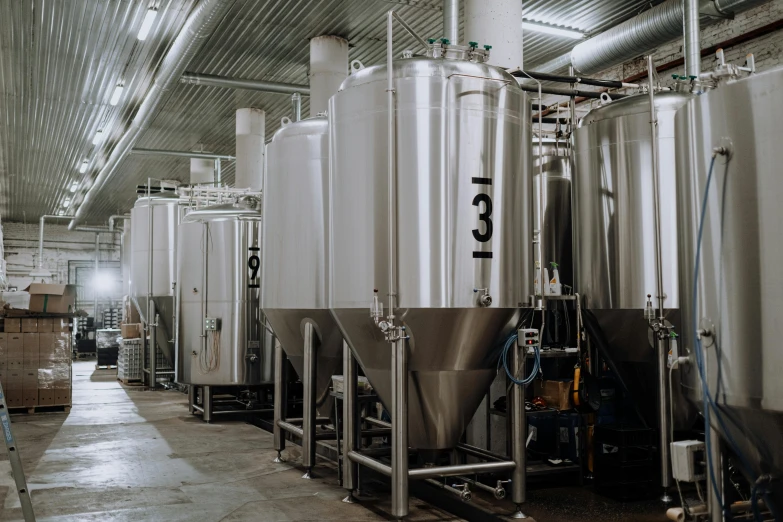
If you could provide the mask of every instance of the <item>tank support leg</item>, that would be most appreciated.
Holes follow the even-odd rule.
[[[511,434],[512,456],[516,465],[512,474],[512,500],[516,507],[515,511],[512,517],[516,519],[523,519],[528,517],[521,511],[521,506],[526,500],[526,423],[524,399],[525,388],[518,385],[513,385],[511,391],[510,411],[511,415]],[[525,374],[525,347],[516,346],[512,355],[512,366],[518,377]]]
[[[304,358],[302,379],[303,387],[303,435],[302,440],[303,464],[306,470],[303,478],[309,479],[316,459],[315,453],[316,449],[315,439],[316,421],[316,395],[315,391],[316,371],[316,334],[312,323],[307,322],[304,329]]]
[[[189,412],[192,416],[194,414],[195,410],[194,408],[196,392],[195,387],[194,385],[190,385],[188,388],[188,400]]]
[[[283,462],[281,453],[285,448],[285,438],[281,429],[278,423],[285,419],[287,399],[286,361],[285,354],[279,341],[275,338],[274,345],[274,398],[273,442],[274,448],[277,452],[277,456],[274,460],[275,463]]]
[[[149,330],[149,357],[150,363],[149,370],[150,388],[154,390],[157,385],[157,377],[156,373],[157,369],[157,362],[156,358],[157,352],[157,321],[153,321],[157,316],[155,302],[150,298],[148,307],[149,313],[147,320],[151,323],[148,323]]]
[[[407,345],[405,338],[401,338],[395,341],[392,346],[392,468],[392,516],[399,518],[407,517],[409,510],[408,463],[408,390]]]
[[[356,450],[356,442],[358,438],[356,417],[357,411],[357,364],[346,341],[343,341],[343,373],[344,379],[343,402],[343,439],[342,462],[343,487],[348,490],[348,494],[342,501],[350,504],[354,502],[353,490],[358,489],[358,465],[347,457],[348,453]]]
[[[209,423],[212,421],[213,403],[213,393],[212,386],[203,386],[202,389],[203,415],[203,421]]]

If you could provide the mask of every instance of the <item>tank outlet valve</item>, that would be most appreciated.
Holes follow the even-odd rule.
[[[472,493],[469,487],[469,484],[465,483],[463,484],[452,484],[452,488],[456,490],[461,490],[460,495],[460,499],[464,502],[472,502]]]
[[[473,292],[478,294],[478,305],[481,307],[488,307],[492,305],[492,298],[487,288],[483,288],[479,289],[474,287]]]
[[[504,481],[498,479],[497,484],[497,485],[493,492],[494,496],[497,500],[501,500],[505,498],[506,494],[506,490],[503,486]]]

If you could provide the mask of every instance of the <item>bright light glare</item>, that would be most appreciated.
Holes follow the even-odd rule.
[[[137,36],[138,40],[144,41],[147,37],[153,24],[157,14],[157,9],[152,8],[147,11],[141,27]]]
[[[121,97],[124,90],[124,86],[122,84],[118,84],[115,88],[115,89],[110,100],[110,105],[115,106],[117,105]]]
[[[75,182],[71,185],[70,190],[71,193],[75,193],[77,191],[78,187],[78,184],[79,183]]]
[[[555,26],[531,22],[522,22],[522,28],[526,30],[543,33],[575,39],[583,39],[585,35],[577,31],[560,28]]]
[[[58,215],[61,216],[63,216],[65,214],[65,210],[62,209],[58,211]]]
[[[65,208],[69,207],[71,202],[70,199],[65,199],[62,204],[63,207]]]
[[[79,172],[83,174],[87,171],[88,165],[88,160],[84,160],[81,165],[79,169]]]
[[[111,274],[107,272],[98,272],[93,282],[96,290],[101,292],[108,293],[111,291],[114,284],[114,281]]]
[[[98,130],[95,135],[92,141],[92,145],[96,145],[101,142],[103,134],[103,130]]]

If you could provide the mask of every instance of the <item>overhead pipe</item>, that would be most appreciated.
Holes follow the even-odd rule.
[[[510,72],[514,77],[530,78],[541,81],[547,81],[559,83],[580,84],[616,89],[625,88],[639,88],[638,85],[621,81],[589,78],[569,75],[556,75],[548,73],[533,71],[524,71],[519,70]]]
[[[159,109],[169,96],[187,66],[206,41],[235,2],[231,0],[201,0],[192,11],[159,67],[153,83],[126,131],[117,144],[80,204],[69,226],[71,230],[82,223],[101,190],[114,176],[119,166],[158,113]]]
[[[114,232],[114,225],[116,221],[127,220],[131,218],[130,214],[124,214],[120,215],[113,215],[109,217],[108,222],[108,229],[110,232]]]
[[[443,0],[443,30],[444,38],[448,39],[451,44],[455,45],[459,45],[459,32],[460,10],[460,0]]]
[[[602,95],[607,95],[613,100],[627,97],[629,95],[617,93],[608,93],[596,91],[588,91],[575,89],[556,87],[546,87],[522,83],[518,86],[523,90],[529,92],[557,95],[576,97],[580,97],[597,99],[601,99]]]
[[[180,83],[214,87],[223,88],[249,90],[281,94],[291,94],[298,93],[309,96],[310,92],[310,86],[260,80],[255,80],[225,77],[214,75],[188,72],[184,72],[179,79]]]
[[[189,151],[166,150],[158,149],[134,148],[130,152],[130,154],[145,155],[168,156],[202,159],[229,160],[235,160],[235,157],[231,155]]]
[[[291,96],[292,108],[292,119],[295,123],[301,120],[301,93],[295,93]]]
[[[684,43],[683,52],[685,63],[685,76],[697,78],[701,74],[700,20],[699,0],[684,0]]]
[[[541,72],[552,72],[561,70],[572,64],[577,71],[586,74],[592,74],[642,55],[659,46],[677,38],[683,34],[683,23],[685,12],[683,0],[667,0],[637,16],[575,46],[571,52],[560,56],[535,68]],[[770,0],[700,0],[700,12],[715,11],[725,16],[731,16],[761,4]],[[705,17],[705,23],[711,23],[719,19],[712,17]]]
[[[51,277],[52,273],[44,268],[43,263],[43,256],[44,234],[45,221],[55,219],[68,220],[72,219],[72,216],[48,215],[42,215],[39,220],[39,234],[38,257],[38,266],[31,271],[29,275],[35,278],[40,277]],[[91,232],[100,233],[113,231],[108,227],[77,227],[71,231]]]

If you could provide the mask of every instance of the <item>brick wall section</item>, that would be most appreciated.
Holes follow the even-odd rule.
[[[68,260],[94,261],[95,233],[87,232],[69,232],[66,225],[47,222],[44,229],[44,266],[54,274],[54,282],[67,282]],[[38,262],[39,223],[27,224],[12,222],[3,222],[5,257],[9,274],[9,285],[23,289],[33,280],[27,275]],[[119,261],[119,233],[113,238],[109,233],[101,233],[101,261]]]

